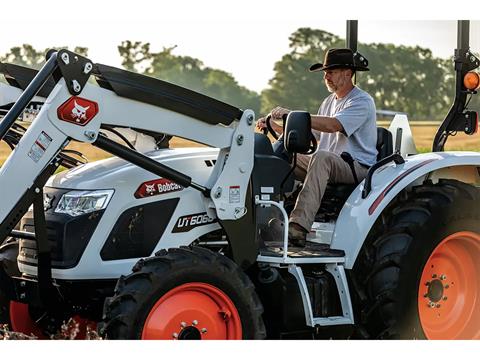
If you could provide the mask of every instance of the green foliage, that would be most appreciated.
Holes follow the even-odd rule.
[[[357,84],[373,96],[378,109],[392,110],[405,112],[413,119],[425,118],[432,120],[441,120],[446,114],[452,100],[454,81],[453,66],[451,61],[433,57],[429,49],[418,47],[397,46],[390,44],[373,44],[359,44],[359,50],[369,61],[370,72],[357,72]],[[339,37],[324,31],[301,27],[290,36],[290,52],[274,65],[275,74],[269,83],[270,87],[262,92],[262,112],[265,113],[277,105],[295,109],[302,109],[316,113],[321,102],[328,94],[324,84],[322,72],[309,73],[308,69],[311,64],[322,61],[327,48],[344,47],[346,42]]]
[[[45,57],[47,52],[50,48],[43,50],[37,50],[32,46],[28,44],[24,44],[21,46],[13,47],[7,53],[0,57],[0,62],[4,62],[11,63],[32,68],[37,69],[41,68],[41,67],[45,61]],[[88,48],[82,47],[75,47],[73,51],[81,55],[86,56],[88,55]],[[69,47],[56,47],[52,49],[65,49]]]
[[[413,119],[420,119],[441,120],[446,114],[451,103],[454,92],[454,78],[453,65],[451,61],[433,57],[431,50],[419,47],[395,46],[391,44],[370,44],[359,47],[359,51],[369,60],[370,72],[358,74],[358,85],[374,97],[377,109],[387,109],[406,112]]]
[[[157,53],[150,52],[150,45],[147,43],[124,41],[118,48],[122,61],[122,65],[129,70],[134,71],[158,78],[162,80],[182,86],[244,109],[248,108],[253,110],[258,113],[260,106],[260,98],[258,94],[239,85],[232,75],[224,71],[207,67],[198,59],[187,56],[179,56],[172,54],[175,47],[165,48],[161,51]]]
[[[321,101],[328,95],[328,91],[324,85],[322,72],[313,73],[309,73],[308,69],[312,64],[317,62],[322,59],[327,49],[331,47],[339,47],[343,46],[340,38],[333,34],[320,30],[316,30],[308,28],[300,28],[289,37],[291,51],[282,57],[280,61],[276,62],[274,67],[275,75],[269,82],[270,87],[262,92],[262,105],[261,109],[262,113],[266,113],[277,105],[284,106],[291,109],[306,110],[316,114]]]

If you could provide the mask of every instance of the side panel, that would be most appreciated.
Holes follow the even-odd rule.
[[[472,152],[442,152],[417,155],[407,158],[405,163],[400,165],[389,164],[377,170],[373,177],[372,190],[366,199],[362,199],[361,194],[363,187],[363,183],[356,188],[345,204],[337,220],[331,244],[331,248],[345,250],[345,269],[351,269],[368,234],[375,222],[385,208],[400,191],[430,173],[440,169],[461,166],[480,166],[480,154]]]

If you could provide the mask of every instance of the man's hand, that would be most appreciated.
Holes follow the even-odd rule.
[[[272,119],[277,120],[282,120],[283,115],[288,114],[292,111],[291,110],[277,106],[271,112]]]
[[[266,117],[262,117],[258,119],[256,123],[256,128],[261,131],[267,128],[266,121]]]
[[[266,121],[266,116],[258,119],[256,123],[256,128],[261,131],[267,128]],[[273,117],[270,113],[269,115],[271,116],[270,125],[275,132],[279,134],[281,134],[283,131],[283,127],[279,125],[273,121]]]

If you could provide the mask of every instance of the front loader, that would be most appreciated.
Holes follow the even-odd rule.
[[[254,114],[160,80],[103,65],[68,51],[50,52],[46,63],[11,108],[0,124],[2,138],[49,77],[55,82],[36,118],[24,133],[0,171],[0,242],[9,237],[17,238],[18,250],[0,251],[0,318],[9,322],[13,329],[47,337],[71,316],[88,325],[97,324],[102,335],[109,339],[235,339],[288,338],[388,338],[475,339],[480,337],[478,282],[480,247],[479,172],[480,156],[473,152],[439,152],[414,155],[406,116],[396,117],[389,131],[378,128],[378,160],[361,184],[329,186],[304,248],[287,246],[288,213],[298,188],[292,173],[296,154],[312,150],[309,113],[294,110],[285,122],[286,158],[277,156],[267,136],[254,133]],[[456,51],[457,93],[455,104],[441,129],[443,144],[453,131],[475,132],[476,114],[466,109],[467,97],[474,95],[479,83],[462,82],[480,64],[468,48],[468,26],[459,22],[459,45]],[[100,129],[106,126],[125,127],[182,137],[210,146],[206,148],[178,149],[165,148],[143,153],[108,139]],[[71,140],[86,142],[112,153],[116,157],[84,165],[53,175],[60,164],[62,151]],[[272,234],[267,223],[275,216],[286,223],[282,234]],[[350,46],[356,50],[356,22],[349,22]]]

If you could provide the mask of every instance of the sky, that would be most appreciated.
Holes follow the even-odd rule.
[[[241,85],[258,92],[268,86],[268,80],[272,78],[274,63],[289,51],[287,37],[300,27],[320,28],[345,38],[346,19],[359,19],[358,33],[359,43],[379,42],[427,47],[431,49],[434,55],[445,58],[451,56],[456,45],[456,21],[451,19],[468,17],[470,0],[463,0],[464,7],[441,8],[440,2],[426,0],[378,1],[359,1],[347,0],[332,2],[305,0],[244,0],[240,1],[216,0],[187,0],[179,1],[129,0],[106,1],[96,0],[68,1],[62,0],[26,1],[3,2],[0,36],[0,54],[4,54],[12,47],[27,43],[40,50],[52,46],[83,46],[89,48],[89,57],[95,62],[115,66],[122,66],[117,47],[123,40],[150,42],[152,51],[159,51],[164,47],[176,46],[173,54],[190,56],[200,59],[207,66],[224,70],[232,74]],[[470,26],[470,46],[475,51],[480,52],[480,21],[474,19]]]

